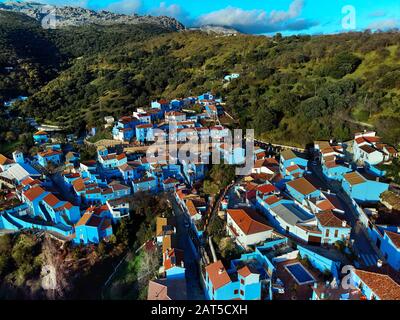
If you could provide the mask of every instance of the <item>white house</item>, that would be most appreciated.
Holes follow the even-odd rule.
[[[227,226],[226,224],[227,233],[236,241],[239,246],[246,247],[263,242],[268,239],[272,238],[273,228],[268,225],[265,219],[256,212],[248,208],[242,209],[228,209],[227,212]]]

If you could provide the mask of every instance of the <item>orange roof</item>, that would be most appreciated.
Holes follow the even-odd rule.
[[[348,173],[343,176],[345,180],[349,182],[349,184],[353,186],[356,185],[363,183],[366,181],[364,177],[359,174],[358,172],[354,171],[355,172]]]
[[[45,196],[43,200],[50,206],[53,207],[58,203],[60,202],[60,201],[56,196],[51,193],[46,196]]]
[[[304,195],[307,195],[316,191],[317,190],[307,179],[303,178],[300,178],[292,181],[290,181],[286,184],[288,185],[297,191]]]
[[[331,212],[330,210],[319,213],[316,214],[316,217],[320,223],[323,227],[345,228],[350,228],[350,226],[346,223],[344,227],[342,223],[346,221],[339,219],[332,211]]]
[[[121,160],[125,158],[126,158],[126,157],[125,153],[122,153],[116,156],[117,160]]]
[[[0,154],[0,165],[11,164],[15,162],[11,160],[4,156],[5,155]]]
[[[271,184],[267,184],[257,187],[257,189],[260,193],[264,194],[273,193],[271,192],[276,192],[277,190],[275,186]]]
[[[25,186],[30,185],[41,184],[41,181],[37,179],[33,179],[32,177],[28,177],[22,181],[21,182],[22,185]]]
[[[190,200],[186,200],[186,206],[190,215],[193,216],[194,216],[199,213],[198,212],[192,200],[188,199]]]
[[[387,275],[380,274],[361,270],[355,269],[353,272],[372,290],[374,294],[375,294],[382,300],[400,300],[400,287],[392,278]]]
[[[400,234],[389,231],[385,231],[385,232],[390,239],[396,247],[396,248],[400,248]]]
[[[250,274],[254,274],[257,273],[257,274],[259,273],[254,270],[251,270],[255,268],[252,268],[247,265],[244,266],[238,270],[238,274],[243,277],[245,278],[246,277],[250,275]]]
[[[32,201],[39,197],[41,195],[46,191],[39,186],[34,186],[36,187],[31,188],[23,193],[26,198],[30,201]]]
[[[261,216],[254,211],[246,208],[247,209],[228,209],[227,213],[241,230],[242,230],[244,234],[249,235],[258,233],[272,230],[272,229]]]
[[[41,152],[37,153],[42,157],[46,157],[55,155],[62,154],[62,152],[58,150],[47,149],[46,151]]]
[[[266,203],[270,205],[275,203],[281,200],[282,198],[277,197],[276,195],[271,195],[273,196],[270,196],[264,200]]]
[[[48,135],[48,133],[44,131],[36,131],[38,132],[34,133],[35,137],[37,135]]]
[[[206,267],[205,269],[208,275],[208,277],[211,282],[213,286],[213,289],[218,289],[222,287],[231,282],[231,278],[229,276],[225,268],[220,260],[218,260],[218,261],[211,264]]]

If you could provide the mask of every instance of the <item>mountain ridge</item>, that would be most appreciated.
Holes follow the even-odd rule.
[[[49,12],[55,15],[56,21],[56,27],[81,26],[91,24],[104,25],[127,24],[152,24],[164,27],[174,31],[184,30],[185,26],[175,18],[164,16],[136,15],[138,14],[131,15],[119,14],[104,10],[98,11],[91,10],[79,7],[65,6],[51,6],[34,2],[23,2],[7,1],[9,2],[0,3],[0,10],[22,13],[39,21],[48,16]]]

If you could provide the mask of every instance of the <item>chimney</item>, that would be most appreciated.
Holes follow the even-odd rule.
[[[346,227],[347,225],[347,224],[346,220],[342,220],[342,227]]]
[[[218,273],[220,275],[224,272],[224,268],[222,267],[223,268],[219,268]]]
[[[384,265],[383,264],[382,260],[378,259],[377,263],[377,267],[380,268]]]
[[[331,194],[331,190],[329,188],[327,191],[328,194]]]
[[[184,268],[184,261],[181,261],[181,267]]]
[[[321,293],[321,300],[324,300],[325,298],[325,293]]]
[[[316,281],[313,286],[315,287],[313,288],[317,288],[318,287],[318,283]]]

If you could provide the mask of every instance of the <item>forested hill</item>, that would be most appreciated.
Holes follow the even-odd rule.
[[[240,35],[233,37],[220,37],[199,32],[170,33],[142,42],[130,42],[95,55],[84,57],[37,93],[24,107],[24,111],[42,120],[67,124],[95,125],[100,123],[105,115],[111,114],[117,116],[130,112],[136,107],[148,105],[151,99],[159,97],[173,98],[196,94],[210,89],[226,98],[228,111],[240,120],[241,126],[255,128],[258,135],[276,141],[300,144],[333,136],[343,139],[350,138],[353,131],[361,129],[363,123],[374,125],[387,141],[397,144],[400,134],[400,33],[356,33],[322,36],[279,37],[269,38],[260,36]],[[231,72],[238,72],[242,76],[225,87],[222,82],[223,76]]]
[[[319,36],[268,37],[245,35],[226,37],[195,31],[172,32],[148,25],[91,26],[70,29],[42,30],[35,32],[40,41],[48,41],[50,46],[42,46],[38,56],[32,53],[26,60],[33,62],[23,67],[25,73],[43,75],[44,81],[27,83],[27,94],[31,96],[27,103],[20,105],[21,111],[26,115],[34,116],[39,122],[58,123],[74,128],[101,124],[105,115],[119,116],[131,112],[135,108],[149,105],[151,100],[160,97],[171,98],[188,96],[211,90],[225,98],[227,111],[239,120],[242,127],[255,128],[257,135],[279,142],[303,145],[315,139],[326,139],[334,136],[344,140],[350,138],[353,132],[369,125],[374,126],[386,141],[397,144],[400,138],[400,32],[372,33],[366,32]],[[1,29],[0,44],[17,57],[15,46],[35,47],[36,41],[19,43],[21,39],[9,37],[10,31],[0,22]],[[241,77],[227,85],[222,82],[224,75],[232,72],[240,73]],[[17,29],[34,22],[23,20],[10,28]],[[26,80],[8,76],[18,86]],[[0,95],[6,87],[3,76],[0,81]],[[23,68],[17,60],[12,60],[16,68]],[[45,81],[54,74],[53,69],[57,69],[53,81]],[[10,41],[4,43],[4,31]],[[37,30],[37,25],[26,28]],[[46,58],[50,51],[52,59]]]
[[[39,22],[23,14],[5,11],[0,11],[0,102],[21,95],[32,95],[51,80],[55,78],[59,73],[72,65],[74,59],[83,56],[89,56],[103,52],[127,43],[143,41],[153,36],[172,31],[167,28],[151,24],[130,25],[118,24],[108,26],[88,25],[80,27],[67,27],[51,30],[42,28]]]

